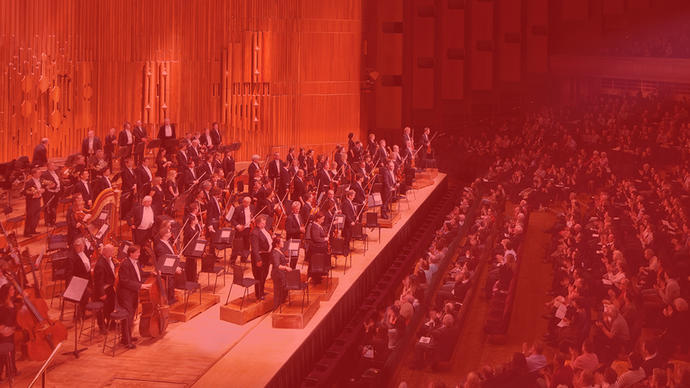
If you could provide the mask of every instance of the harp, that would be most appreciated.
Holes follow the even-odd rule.
[[[98,196],[94,202],[92,207],[88,212],[89,216],[89,224],[93,226],[95,231],[94,233],[96,238],[103,242],[112,230],[111,226],[118,226],[116,210],[117,210],[118,196],[118,192],[110,188],[109,188],[102,191]]]

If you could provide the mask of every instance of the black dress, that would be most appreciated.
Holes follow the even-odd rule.
[[[276,248],[271,251],[271,260],[272,268],[271,277],[273,281],[274,289],[274,309],[279,307],[284,301],[287,295],[286,284],[286,278],[287,272],[279,267],[288,265],[288,260],[282,252]]]

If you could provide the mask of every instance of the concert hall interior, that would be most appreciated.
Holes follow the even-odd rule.
[[[690,388],[690,0],[1,0],[0,5],[0,387],[155,387]]]

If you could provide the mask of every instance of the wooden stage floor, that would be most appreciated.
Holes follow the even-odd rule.
[[[401,219],[390,229],[382,229],[379,242],[377,231],[370,232],[368,249],[365,255],[360,242],[356,242],[352,256],[352,266],[343,275],[342,258],[338,260],[339,266],[333,270],[333,276],[339,278],[339,284],[329,301],[322,301],[317,312],[304,329],[273,329],[270,314],[266,314],[243,325],[238,325],[220,320],[220,304],[215,305],[187,322],[171,323],[166,334],[158,340],[139,339],[135,350],[118,349],[114,358],[102,352],[103,337],[98,335],[92,344],[84,343],[88,348],[77,360],[71,355],[59,355],[47,374],[48,387],[197,387],[261,387],[265,386],[339,300],[347,290],[436,188],[446,176],[440,172],[432,185],[419,189],[409,200],[409,210],[405,200],[399,205]],[[15,381],[15,386],[27,386],[42,363],[22,361],[17,364],[21,373]],[[225,288],[219,278],[217,293],[224,303],[233,277],[228,273]],[[70,336],[63,344],[63,351],[71,351],[74,346],[74,331],[70,329]],[[243,290],[239,287],[233,287],[231,298],[241,297]],[[206,286],[206,275],[200,274],[201,285]],[[301,297],[294,294],[293,303],[301,303]],[[71,311],[66,310],[65,320],[72,316]],[[59,313],[53,309],[50,316],[55,316]],[[54,305],[59,308],[57,298]]]

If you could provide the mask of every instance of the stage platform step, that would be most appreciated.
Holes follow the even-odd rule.
[[[378,217],[378,224],[383,228],[391,228],[400,220],[400,216],[399,212],[395,211],[397,212],[391,212],[390,217],[391,218],[386,219]]]
[[[243,305],[242,302],[242,298],[237,298],[229,302],[228,304],[220,306],[220,319],[224,321],[237,324],[242,325],[258,317],[270,312],[273,308],[274,301],[272,293],[267,293],[265,300],[258,302],[253,292],[245,298]]]
[[[325,277],[320,284],[316,285],[312,283],[309,284],[309,292],[310,298],[315,297],[313,298],[319,297],[323,301],[329,301],[333,294],[339,283],[339,277],[334,277],[330,279],[330,283]],[[293,292],[293,294],[298,294],[297,292]],[[333,269],[335,272],[336,268]]]
[[[201,299],[201,303],[199,303],[199,297],[197,293],[192,294],[188,297],[186,312],[183,293],[181,290],[175,290],[176,299],[179,301],[171,306],[170,305],[169,316],[171,320],[186,322],[220,302],[220,296],[215,294],[206,293],[202,292]]]
[[[313,295],[310,288],[309,303],[305,302],[304,308],[302,310],[302,297],[301,292],[292,292],[290,295],[290,304],[286,301],[279,310],[275,310],[272,314],[272,328],[299,329],[303,329],[313,317],[320,306],[320,295]]]

